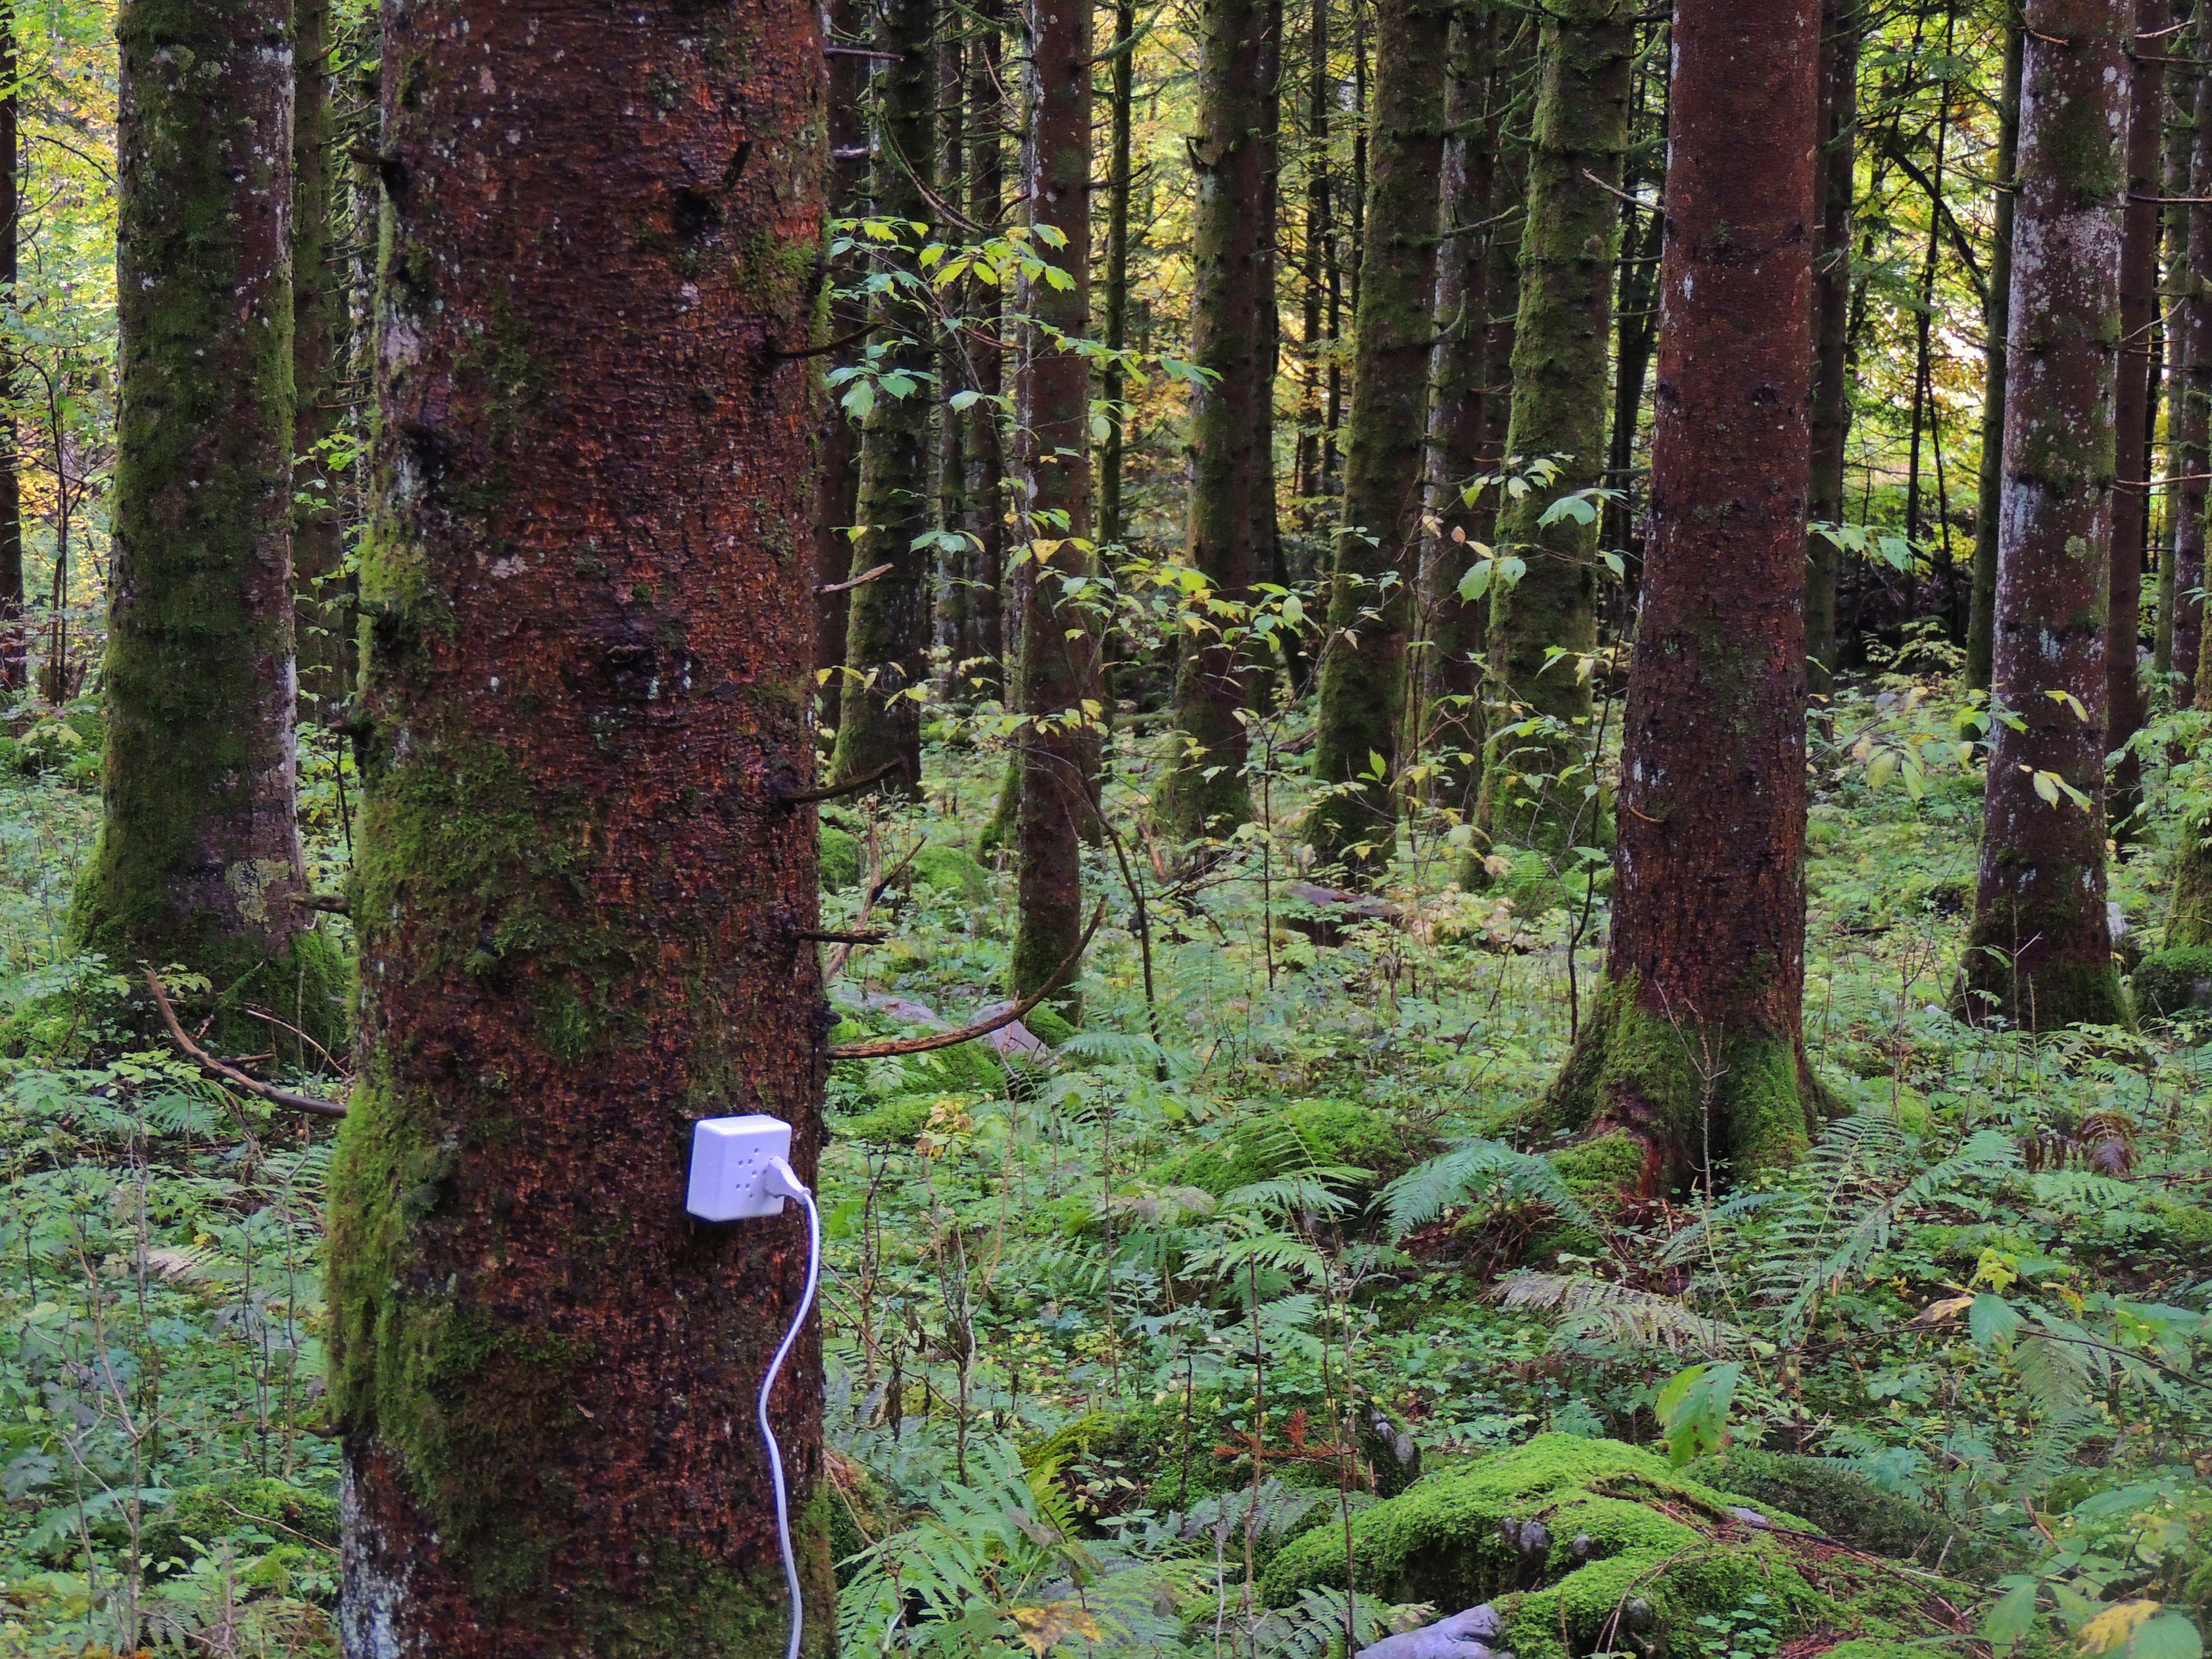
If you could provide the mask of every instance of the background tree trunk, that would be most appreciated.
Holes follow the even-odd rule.
[[[1478,843],[1535,846],[1553,853],[1606,834],[1585,753],[1592,698],[1578,659],[1595,648],[1599,513],[1541,522],[1555,501],[1604,482],[1610,409],[1611,298],[1620,217],[1617,196],[1625,150],[1635,27],[1631,0],[1572,0],[1547,15],[1540,43],[1540,76],[1530,150],[1507,452],[1527,464],[1551,457],[1560,468],[1553,480],[1500,503],[1496,551],[1526,561],[1520,580],[1492,586],[1488,645],[1492,708],[1478,814]]]
[[[1193,231],[1190,348],[1193,363],[1212,377],[1192,386],[1189,421],[1190,488],[1186,557],[1220,601],[1243,606],[1255,599],[1253,583],[1273,572],[1260,562],[1262,499],[1273,492],[1273,456],[1261,447],[1273,396],[1273,216],[1255,210],[1273,199],[1275,134],[1267,106],[1279,70],[1279,0],[1206,0],[1200,18],[1199,135],[1191,152],[1198,186]],[[1232,628],[1182,640],[1173,710],[1178,750],[1162,781],[1159,809],[1163,830],[1180,842],[1228,834],[1253,816],[1243,768],[1249,747],[1243,721],[1255,664]],[[1206,625],[1218,630],[1220,618],[1200,611]]]
[[[2187,29],[2173,38],[2165,103],[2164,212],[2162,223],[2165,378],[2167,430],[2166,485],[2160,495],[2158,575],[2152,678],[2162,685],[2172,668],[2172,632],[2174,612],[2174,545],[2184,455],[2181,441],[2187,337],[2182,307],[2189,279],[2189,232],[2193,213],[2188,204],[2194,158],[2200,73],[2194,58],[2202,33],[2194,18]]]
[[[1107,237],[1103,318],[1106,346],[1117,354],[1127,347],[1134,46],[1136,16],[1134,0],[1114,0],[1115,35],[1110,62]],[[1121,409],[1127,380],[1118,360],[1109,360],[1101,375],[1101,392],[1107,405],[1106,435],[1101,447],[1098,487],[1099,541],[1109,544],[1126,542],[1127,532],[1122,509],[1124,422]],[[1206,130],[1204,80],[1200,89],[1201,131]],[[1264,45],[1272,56],[1279,42],[1271,35]]]
[[[857,520],[860,433],[835,393],[822,401],[816,437],[815,492],[811,516],[811,562],[817,587],[839,586],[853,574],[851,527]],[[828,58],[828,125],[830,156],[827,201],[831,214],[854,216],[866,206],[868,59],[842,53]],[[841,592],[815,595],[814,659],[818,685],[817,720],[832,731],[840,724],[850,594]],[[830,0],[825,10],[833,40],[855,47],[868,37],[857,0]],[[834,296],[829,308],[826,338],[842,341],[860,331],[866,319],[866,307],[856,300]],[[832,262],[828,279],[834,289],[853,280],[848,259]],[[838,365],[858,362],[862,349],[857,343],[838,354]]]
[[[1999,129],[1990,277],[1984,309],[1985,378],[1976,530],[1966,648],[1966,681],[1969,690],[1989,690],[1992,675],[1999,525],[2003,506],[2002,434],[2007,389],[2010,298],[2021,78],[2025,37],[2015,13],[2008,12],[2003,77],[2000,92]]]
[[[1851,416],[1849,336],[1859,58],[1865,21],[1856,0],[1827,0],[1822,17],[1819,187],[1820,218],[1814,246],[1814,373],[1811,421],[1810,521],[1840,526],[1845,518],[1844,478]],[[1832,691],[1837,653],[1836,611],[1839,549],[1817,531],[1808,537],[1807,652],[1808,694],[1824,699]]]
[[[1003,412],[995,402],[1003,392],[1003,361],[996,342],[1002,328],[1002,289],[979,282],[971,285],[974,303],[980,307],[966,354],[980,398],[969,412],[963,447],[968,470],[966,503],[970,517],[967,526],[975,539],[973,563],[975,584],[969,605],[969,655],[980,659],[972,680],[981,695],[1004,695],[1007,682],[1003,596],[1006,505],[1004,484]],[[1006,117],[999,82],[1000,8],[994,3],[980,9],[988,24],[970,45],[969,59],[967,216],[978,227],[996,228],[1002,209],[1004,185],[1001,131]]]
[[[1329,791],[1310,809],[1305,832],[1321,863],[1349,863],[1363,878],[1387,874],[1395,851],[1399,736],[1406,694],[1406,653],[1419,561],[1428,362],[1432,334],[1437,188],[1443,154],[1443,94],[1450,10],[1446,0],[1376,0],[1377,52],[1370,180],[1356,315],[1355,360],[1345,462],[1345,491],[1327,619],[1330,635],[1322,661],[1314,775]]]
[[[334,258],[336,210],[330,59],[335,44],[329,0],[295,0],[295,82],[291,210],[293,294],[294,428],[291,449],[296,463],[292,546],[300,691],[317,724],[332,725],[352,688],[357,647],[344,569],[343,522],[337,476],[318,447],[340,428],[342,344],[345,331],[343,291]]]
[[[862,422],[856,534],[851,544],[850,578],[889,563],[890,570],[849,593],[845,658],[847,674],[832,760],[832,775],[841,781],[867,775],[896,760],[902,769],[881,786],[887,792],[920,792],[921,708],[907,693],[927,684],[931,612],[928,592],[935,512],[930,467],[931,373],[937,364],[927,312],[908,291],[896,287],[876,296],[878,388]],[[873,246],[872,258],[909,276],[919,276],[917,256],[927,235],[914,229],[936,219],[925,183],[934,158],[936,73],[933,44],[934,0],[878,0],[872,48],[888,56],[879,63],[872,213],[896,223],[898,240]]]
[[[681,0],[636,0],[613,30],[599,13],[397,0],[385,9],[383,168],[387,199],[375,520],[362,582],[375,620],[366,678],[357,1081],[331,1178],[331,1401],[346,1452],[342,1626],[348,1654],[633,1656],[781,1651],[787,1610],[755,1390],[794,1309],[807,1263],[801,1215],[713,1228],[684,1213],[685,1170],[696,1119],[760,1110],[791,1121],[799,1175],[814,1179],[827,1022],[816,957],[817,833],[811,815],[780,804],[811,781],[810,365],[775,361],[808,337],[821,228],[824,79],[814,9],[791,0],[754,0],[729,15],[731,50]],[[774,1404],[807,1587],[812,1651],[827,1651],[832,1595],[822,1471],[819,1341],[809,1333]]]
[[[26,682],[27,657],[21,489],[21,453],[15,421],[11,415],[0,435],[0,690],[21,690]],[[12,0],[0,5],[0,286],[12,303],[20,303],[16,293],[21,223],[18,188],[20,94],[15,7]],[[0,382],[0,397],[11,404],[17,391],[12,369]]]
[[[2183,374],[2173,387],[2170,428],[2176,473],[2171,509],[2173,515],[2169,671],[2176,678],[2175,704],[2186,704],[2196,676],[2203,632],[2203,600],[2192,598],[2204,582],[2208,465],[2212,464],[2212,207],[2205,204],[2212,196],[2212,75],[2199,75],[2196,100],[2185,258],[2177,308],[2182,337]],[[2200,25],[2198,42],[2212,38]]]
[[[1022,769],[1017,832],[1018,923],[1010,964],[1010,990],[1018,998],[1040,989],[1074,946],[1081,933],[1081,838],[1091,811],[1098,754],[1097,640],[1087,608],[1064,594],[1066,580],[1087,575],[1091,497],[1088,438],[1089,365],[1054,337],[1084,338],[1089,325],[1091,175],[1091,23],[1088,0],[1028,0],[1027,122],[1022,167],[1030,225],[1040,252],[1073,279],[1065,290],[1042,281],[1024,281],[1017,302],[1032,320],[1023,339],[1017,394],[1027,553],[1016,568],[1024,623],[1020,745]],[[1080,1010],[1073,977],[1054,995],[1071,1018]]]
[[[292,297],[289,239],[294,86],[289,0],[196,0],[179,7],[137,2],[120,13],[118,309],[120,399],[114,491],[114,562],[105,677],[108,735],[100,840],[74,896],[73,934],[125,973],[139,962],[184,963],[212,979],[224,1007],[248,998],[323,1036],[339,1024],[340,963],[308,909],[295,804],[292,564]]]
[[[2124,1020],[2127,1012],[2112,958],[2105,896],[2104,755],[2106,613],[2116,456],[2113,434],[2127,82],[2124,50],[2131,9],[2117,0],[2031,0],[2026,8],[2008,384],[2002,459],[2007,492],[1999,550],[1993,695],[2024,724],[1992,723],[1975,915],[1962,969],[1961,1005],[1972,1018],[1999,1016],[2022,1028]]]
[[[1805,910],[1804,605],[1820,0],[1678,0],[1675,10],[1667,220],[1650,528],[1642,588],[1643,617],[1627,690],[1612,939],[1604,983],[1541,1114],[1559,1128],[1626,1131],[1646,1143],[1648,1179],[1680,1178],[1726,1160],[1737,1175],[1793,1159],[1808,1142],[1818,1099],[1802,1037]]]

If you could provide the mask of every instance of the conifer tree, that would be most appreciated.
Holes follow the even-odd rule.
[[[1815,368],[1811,421],[1811,492],[1808,514],[1814,526],[1840,525],[1844,520],[1844,474],[1851,415],[1850,375],[1850,318],[1852,272],[1851,252],[1856,176],[1858,70],[1865,20],[1855,0],[1826,0],[1822,20],[1820,136],[1820,219],[1815,252]],[[1830,693],[1836,662],[1836,611],[1838,566],[1837,544],[1818,529],[1808,535],[1807,619],[1808,692],[1818,698]]]

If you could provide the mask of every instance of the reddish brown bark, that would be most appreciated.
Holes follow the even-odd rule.
[[[2120,0],[2034,0],[2027,8],[2003,453],[2005,497],[1998,554],[1993,699],[2013,714],[1991,731],[1976,913],[1963,965],[1962,1006],[1968,1015],[2042,1027],[2125,1017],[2112,963],[2105,899],[2104,763],[2106,629],[2115,470],[2114,424],[2127,80],[2124,47],[2132,7]]]
[[[2166,45],[2154,37],[2131,54],[2129,126],[2125,149],[2128,196],[2124,215],[2120,257],[2120,345],[2114,419],[2116,456],[2133,483],[2114,496],[2105,667],[2107,754],[2120,749],[2142,724],[2143,706],[2137,667],[2143,556],[2149,497],[2142,471],[2147,462],[2159,273],[2159,206],[2162,154]],[[2130,754],[2111,769],[2109,817],[2116,823],[2131,815],[2139,791],[2139,768]],[[2171,0],[2136,0],[2136,33],[2156,37],[2171,18]]]
[[[1656,1146],[1677,1178],[1712,1160],[1744,1169],[1787,1161],[1807,1144],[1817,1099],[1802,1048],[1805,777],[1804,544],[1808,477],[1819,0],[1680,0],[1676,7],[1650,528],[1625,720],[1613,929],[1605,987],[1547,1109],[1561,1127],[1627,1128]]]
[[[1087,611],[1065,596],[1065,580],[1087,574],[1091,498],[1088,436],[1089,362],[1061,343],[1086,335],[1089,316],[1091,152],[1091,14],[1083,0],[1029,0],[1028,128],[1024,139],[1023,178],[1030,226],[1059,233],[1038,237],[1038,252],[1073,279],[1064,290],[1041,280],[1023,283],[1017,301],[1027,316],[1015,395],[1027,553],[1016,569],[1024,635],[1021,659],[1021,792],[1017,834],[1018,922],[1010,968],[1011,991],[1019,998],[1042,988],[1081,935],[1081,832],[1090,812],[1099,749],[1097,699],[1099,651]],[[1055,999],[1072,1009],[1077,1001],[1073,978]]]
[[[362,586],[374,623],[363,693],[360,1070],[331,1182],[332,1403],[347,1458],[342,1629],[348,1654],[632,1656],[780,1651],[788,1611],[754,1394],[795,1306],[807,1263],[802,1215],[710,1227],[684,1213],[685,1171],[696,1120],[758,1110],[791,1121],[801,1177],[816,1170],[824,1013],[814,947],[817,872],[813,817],[782,803],[811,782],[811,364],[777,360],[807,338],[822,226],[824,78],[814,9],[802,0],[746,0],[709,16],[685,0],[638,0],[620,15],[465,0],[395,0],[385,8],[382,106],[386,258],[380,302],[379,491]],[[827,1652],[831,1583],[820,1506],[820,1353],[810,1334],[773,1402],[807,1578],[812,1651]]]

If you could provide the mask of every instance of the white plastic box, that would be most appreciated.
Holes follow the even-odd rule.
[[[696,1124],[686,1206],[689,1212],[706,1221],[724,1221],[777,1215],[783,1210],[785,1199],[767,1183],[771,1160],[790,1157],[791,1125],[769,1115],[757,1114],[703,1120]]]

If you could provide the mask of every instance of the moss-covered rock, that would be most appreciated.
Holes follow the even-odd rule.
[[[1553,1432],[1474,1464],[1444,1470],[1352,1518],[1353,1574],[1363,1592],[1391,1601],[1428,1601],[1454,1609],[1490,1600],[1507,1622],[1499,1646],[1528,1659],[1568,1659],[1569,1654],[1628,1647],[1630,1634],[1648,1650],[1701,1652],[1707,1632],[1699,1618],[1729,1618],[1755,1593],[1789,1638],[1826,1630],[1876,1640],[1921,1634],[1908,1593],[1894,1574],[1855,1577],[1841,1558],[1820,1562],[1814,1549],[1777,1529],[1812,1530],[1799,1516],[1758,1504],[1670,1468],[1660,1455],[1619,1443]],[[1261,1577],[1267,1604],[1288,1605],[1304,1591],[1346,1583],[1346,1533],[1332,1526],[1310,1533],[1287,1546]]]
[[[228,1541],[242,1555],[258,1556],[273,1546],[289,1548],[296,1557],[306,1545],[335,1549],[338,1537],[338,1504],[334,1496],[278,1480],[250,1478],[179,1489],[165,1508],[154,1513],[141,1533],[141,1557],[149,1571],[160,1572],[171,1562],[189,1563]]]
[[[2164,950],[2145,955],[2132,972],[2132,988],[2136,1012],[2145,1018],[2169,1018],[2190,1009],[2212,1013],[2212,947],[2188,947]]]
[[[1868,1552],[1927,1566],[1942,1562],[1948,1571],[1970,1573],[1984,1565],[1982,1547],[1966,1531],[1925,1508],[1883,1490],[1843,1460],[1733,1448],[1723,1453],[1692,1462],[1682,1473],[1709,1485],[1801,1516],[1826,1535]]]
[[[1654,1182],[1656,1172],[1648,1169],[1652,1151],[1647,1143],[1625,1132],[1616,1131],[1559,1149],[1547,1156],[1577,1196],[1637,1193]]]

